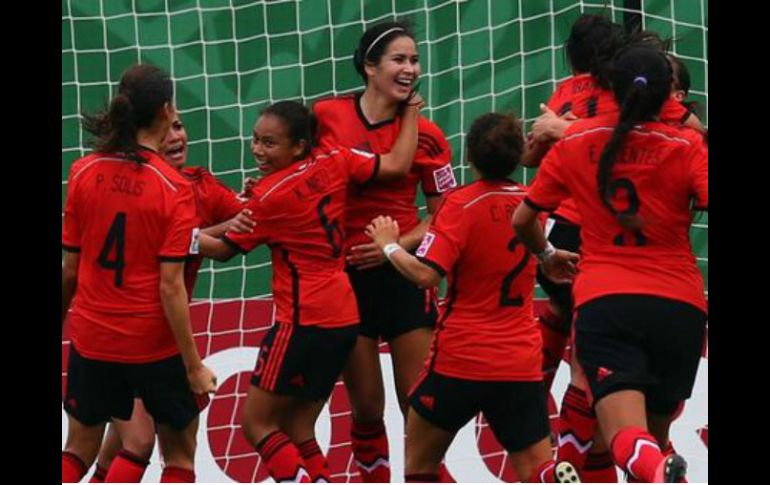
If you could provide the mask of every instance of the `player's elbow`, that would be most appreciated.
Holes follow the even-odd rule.
[[[513,229],[518,233],[525,229],[530,222],[529,218],[525,212],[519,207],[514,213],[511,222]]]
[[[397,179],[408,175],[411,169],[411,160],[392,152],[387,154],[381,155],[380,160],[380,166],[377,178],[385,181]]]
[[[441,276],[437,272],[431,268],[425,268],[417,274],[416,282],[420,287],[425,288],[432,288],[438,286],[441,280]]]
[[[159,288],[160,296],[163,301],[167,302],[179,297],[180,293],[185,296],[186,292],[183,279],[169,278],[164,278],[162,277],[160,281]]]

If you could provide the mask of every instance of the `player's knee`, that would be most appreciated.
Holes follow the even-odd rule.
[[[123,439],[123,448],[136,456],[147,459],[150,457],[153,451],[155,443],[155,436],[153,432],[149,434],[139,434],[127,436]]]
[[[253,445],[257,444],[266,436],[278,428],[277,424],[270,421],[263,415],[250,408],[249,406],[245,406],[241,418],[241,426],[247,440]]]

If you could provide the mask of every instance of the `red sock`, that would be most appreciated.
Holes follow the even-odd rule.
[[[389,446],[384,422],[381,420],[373,423],[364,424],[354,422],[351,429],[352,447],[355,462],[361,475],[361,481],[369,483],[390,483]]]
[[[118,482],[121,483],[139,483],[150,461],[141,458],[123,449],[121,449],[113,460],[105,477],[103,482],[112,483]]]
[[[613,459],[617,465],[631,476],[645,482],[655,482],[657,469],[665,458],[661,451],[655,438],[642,428],[629,426],[622,429],[614,435],[610,446]]]
[[[586,462],[586,458],[592,445],[597,422],[595,414],[588,402],[586,392],[570,384],[563,398],[560,415],[560,431],[558,440],[557,461],[566,461],[573,465],[579,472],[583,470]]]
[[[85,474],[88,468],[81,458],[73,453],[65,451],[62,451],[62,483],[76,483],[80,481]]]
[[[439,483],[439,474],[432,474],[426,473],[424,474],[409,474],[405,475],[405,483]]]
[[[167,466],[163,468],[161,476],[160,483],[195,483],[195,474],[193,470],[186,469],[179,467],[171,466]]]
[[[615,465],[609,452],[603,452],[601,453],[589,453],[584,466],[580,471],[580,477],[582,481],[593,483],[617,483],[618,479]]]
[[[304,460],[302,458],[298,449],[282,431],[274,431],[264,438],[256,447],[257,452],[259,453],[271,476],[276,482],[307,483],[311,482]]]
[[[456,483],[456,481],[450,473],[445,464],[443,460],[439,465],[438,474],[438,479],[440,483]]]
[[[325,456],[323,454],[315,439],[310,439],[298,445],[299,452],[305,463],[311,482],[320,483],[320,482],[327,483],[331,482],[330,474]]]
[[[104,468],[97,462],[94,473],[88,483],[103,483],[108,470]]]
[[[555,470],[555,462],[552,460],[548,460],[537,467],[537,468],[529,478],[528,483],[556,483]]]
[[[566,319],[565,317],[558,317],[546,307],[538,317],[543,344],[543,363],[544,383],[546,387],[546,392],[550,392],[551,386],[557,370],[562,359],[567,341],[569,336],[564,330]]]

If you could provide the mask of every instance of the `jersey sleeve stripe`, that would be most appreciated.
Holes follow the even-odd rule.
[[[158,259],[162,262],[183,262],[187,259],[187,255],[181,256],[174,256],[160,255]]]
[[[440,274],[441,277],[446,277],[447,272],[444,268],[437,263],[427,258],[418,256],[417,259],[424,264],[430,267]]]
[[[441,154],[443,150],[441,144],[432,136],[423,132],[422,134],[418,134],[418,146],[422,147],[434,157],[434,158]]]
[[[81,249],[79,247],[63,244],[62,245],[62,249],[63,249],[68,252],[73,253],[79,253]]]
[[[234,250],[238,252],[243,254],[248,253],[236,243],[224,235],[219,238]]]
[[[533,209],[538,211],[545,212],[551,212],[555,210],[557,208],[550,209],[539,205],[532,201],[529,197],[525,197],[524,202],[526,204]]]

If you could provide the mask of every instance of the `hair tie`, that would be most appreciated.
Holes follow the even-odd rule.
[[[643,76],[638,76],[634,78],[633,83],[635,85],[639,87],[646,87],[648,83],[647,78]]]
[[[401,27],[394,27],[384,32],[377,37],[369,46],[362,57],[362,61],[366,60],[367,57],[374,45],[375,45],[384,37],[393,32],[400,31],[405,31],[405,29]]]

